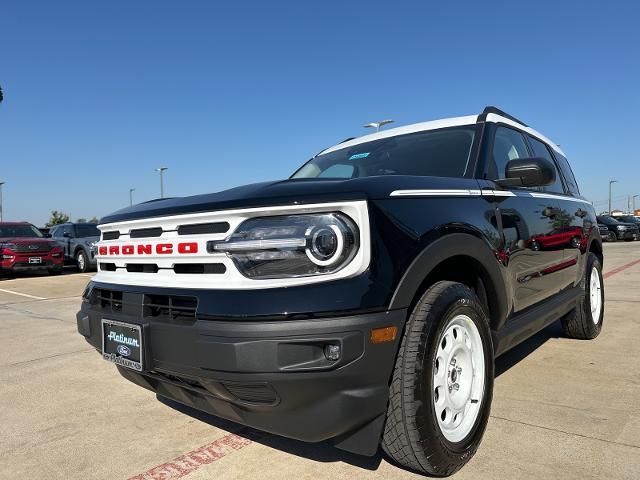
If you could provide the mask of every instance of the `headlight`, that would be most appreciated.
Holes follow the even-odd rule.
[[[344,213],[332,213],[308,214],[253,218],[243,222],[226,241],[209,241],[207,250],[211,253],[226,253],[235,263],[239,270],[244,276],[254,279],[287,278],[322,275],[334,273],[345,267],[355,256],[359,247],[359,233],[355,222]]]
[[[97,242],[98,241],[86,241],[84,242],[86,246],[90,247],[94,247]]]

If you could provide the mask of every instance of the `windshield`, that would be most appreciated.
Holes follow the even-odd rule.
[[[100,232],[96,226],[92,224],[82,224],[80,225],[76,225],[76,234],[78,238],[93,237],[100,237]]]
[[[600,216],[602,217],[597,217],[597,221],[604,224],[609,225],[616,225],[620,223],[615,219],[613,217],[605,216]]]
[[[42,238],[43,236],[39,230],[35,227],[31,225],[6,225],[4,226],[0,226],[0,237],[8,238],[13,237],[38,238]]]
[[[475,133],[475,126],[464,126],[420,132],[371,141],[316,156],[296,172],[291,178],[339,178],[343,179],[385,175],[436,176],[441,177],[463,177],[467,171],[468,164]]]

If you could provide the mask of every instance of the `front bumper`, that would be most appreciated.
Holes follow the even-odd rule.
[[[125,378],[160,395],[203,411],[258,429],[296,439],[313,442],[333,439],[337,446],[359,453],[374,454],[378,444],[388,399],[388,387],[407,310],[303,320],[256,321],[199,319],[197,313],[191,318],[173,318],[161,315],[152,316],[145,304],[145,295],[140,293],[124,294],[116,312],[112,304],[85,300],[77,317],[78,329],[96,349],[101,350],[101,319],[105,318],[142,325],[144,369],[141,373],[122,367],[117,368]],[[371,344],[371,329],[396,325],[399,333],[393,342]],[[341,346],[341,358],[335,362],[325,359],[324,348],[328,344]],[[368,441],[354,443],[351,438],[365,428]]]

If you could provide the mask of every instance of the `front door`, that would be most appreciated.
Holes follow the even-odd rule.
[[[538,189],[520,188],[499,189],[493,182],[487,182],[493,190],[493,197],[499,209],[503,235],[503,260],[507,265],[513,302],[513,310],[517,312],[535,304],[561,291],[565,275],[563,264],[563,240],[557,228],[557,217],[561,209],[559,200],[555,196],[546,194]],[[492,180],[505,177],[506,165],[510,160],[534,156],[523,134],[517,130],[504,126],[497,126],[488,160],[487,179]]]

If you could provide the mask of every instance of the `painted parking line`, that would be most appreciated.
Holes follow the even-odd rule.
[[[165,480],[182,478],[203,466],[207,465],[219,460],[227,455],[252,443],[252,441],[237,434],[231,433],[219,439],[177,457],[170,461],[152,468],[145,472],[132,477],[128,480]]]
[[[8,293],[33,299],[40,300],[46,300],[46,298],[23,293],[4,289],[0,289],[0,292]]]
[[[607,278],[627,269],[632,267],[638,264],[640,264],[640,259],[636,260],[618,267],[605,273],[604,272],[603,278]]]

